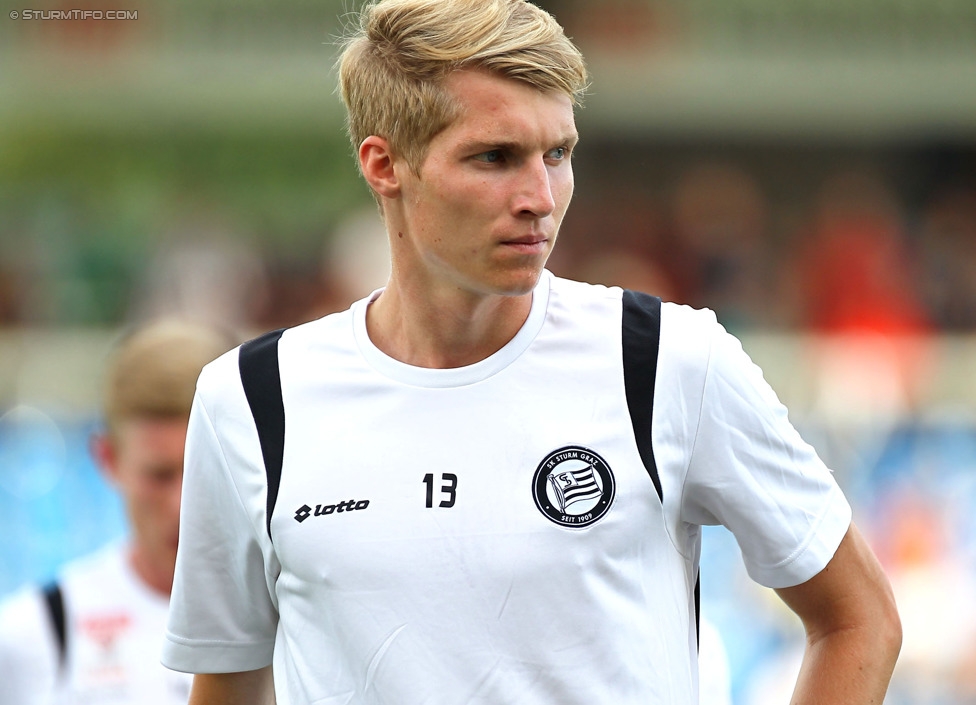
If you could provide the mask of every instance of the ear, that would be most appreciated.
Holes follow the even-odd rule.
[[[358,156],[362,173],[369,186],[380,196],[386,198],[397,198],[400,194],[400,182],[394,167],[395,158],[386,139],[376,136],[370,136],[365,139],[360,146]]]
[[[115,441],[105,432],[91,434],[89,441],[89,450],[94,461],[107,480],[115,483],[118,478],[118,452]]]

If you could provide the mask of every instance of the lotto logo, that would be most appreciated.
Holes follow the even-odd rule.
[[[299,523],[303,522],[311,516],[321,516],[366,509],[369,505],[369,500],[348,500],[333,504],[326,504],[328,505],[317,504],[313,512],[312,508],[306,504],[301,507],[295,512],[294,519]]]

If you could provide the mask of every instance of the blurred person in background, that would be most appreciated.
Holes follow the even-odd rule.
[[[266,264],[244,233],[239,232],[224,223],[218,213],[202,209],[185,216],[180,222],[167,230],[160,239],[161,244],[149,258],[139,280],[130,315],[134,321],[169,317],[237,330],[252,330],[255,322],[279,314],[270,307],[270,283]]]
[[[819,333],[872,335],[892,337],[929,333],[932,328],[920,288],[921,270],[909,246],[904,219],[897,198],[881,177],[870,170],[851,168],[832,174],[822,185],[808,238],[797,250],[794,264],[804,325]]]
[[[689,296],[683,299],[695,307],[709,302],[724,325],[731,330],[750,328],[767,318],[770,263],[770,248],[766,237],[769,205],[757,179],[742,168],[721,162],[704,162],[687,167],[677,178],[671,205],[671,222],[674,251],[669,264]]]
[[[116,346],[107,365],[103,404],[104,429],[91,437],[90,446],[95,462],[121,496],[130,526],[129,537],[65,565],[56,581],[41,589],[32,587],[11,595],[0,607],[0,705],[45,705],[55,703],[85,703],[89,705],[186,705],[190,679],[166,669],[159,663],[159,650],[165,624],[177,550],[180,497],[187,423],[196,380],[202,366],[235,344],[231,337],[204,325],[169,319],[146,324],[128,333]]]
[[[875,535],[878,554],[890,578],[903,620],[905,645],[892,680],[892,705],[939,705],[945,703],[969,704],[976,701],[976,604],[976,579],[960,517],[973,511],[971,501],[960,500],[966,486],[946,481],[947,487],[940,488],[937,480],[902,479],[889,481],[889,486],[879,490]]]
[[[698,704],[698,572],[702,525],[723,524],[735,535],[752,578],[775,589],[806,627],[807,647],[793,702],[825,705],[881,703],[900,647],[900,626],[886,577],[851,518],[851,508],[828,468],[796,432],[759,370],[710,312],[664,303],[650,295],[558,279],[544,268],[575,189],[571,156],[578,140],[574,109],[588,81],[583,58],[551,16],[525,0],[388,0],[367,4],[339,62],[340,83],[361,172],[380,205],[392,249],[389,283],[341,313],[256,339],[209,364],[201,376],[188,434],[180,544],[163,663],[194,674],[192,705],[425,703]]]
[[[926,204],[921,217],[921,258],[924,265],[923,292],[936,324],[940,329],[955,332],[976,331],[976,188],[954,184],[937,191]]]
[[[390,272],[390,255],[387,234],[382,220],[374,207],[355,211],[345,217],[326,244],[323,253],[322,276],[332,294],[329,308],[323,311],[322,315],[344,310],[352,303],[380,287],[388,280]]]
[[[810,345],[814,383],[814,410],[829,438],[822,444],[840,466],[854,467],[854,453],[869,453],[881,446],[902,418],[916,410],[930,373],[932,321],[922,293],[922,264],[910,244],[903,210],[889,184],[871,168],[847,167],[830,174],[820,187],[807,234],[788,267],[803,329],[815,334]]]

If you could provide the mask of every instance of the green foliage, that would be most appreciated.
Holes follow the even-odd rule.
[[[149,254],[188,221],[215,222],[233,236],[247,240],[264,251],[290,257],[319,252],[333,225],[351,208],[371,203],[367,190],[358,177],[345,136],[339,131],[216,130],[203,127],[120,132],[97,128],[73,129],[64,125],[22,126],[0,134],[0,211],[5,225],[0,231],[6,267],[24,278],[47,282],[40,309],[29,314],[40,321],[81,323],[110,323],[119,319]]]

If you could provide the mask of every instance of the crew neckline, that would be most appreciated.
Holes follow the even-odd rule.
[[[374,345],[367,332],[366,313],[368,306],[383,292],[383,288],[378,289],[367,297],[355,303],[352,307],[354,335],[359,350],[370,366],[379,373],[394,380],[411,386],[431,388],[446,388],[470,385],[484,380],[496,374],[513,362],[527,349],[541,329],[545,319],[551,285],[551,272],[545,269],[532,294],[532,302],[528,317],[514,337],[504,346],[488,357],[474,364],[455,368],[425,368],[407,364],[389,356]]]

